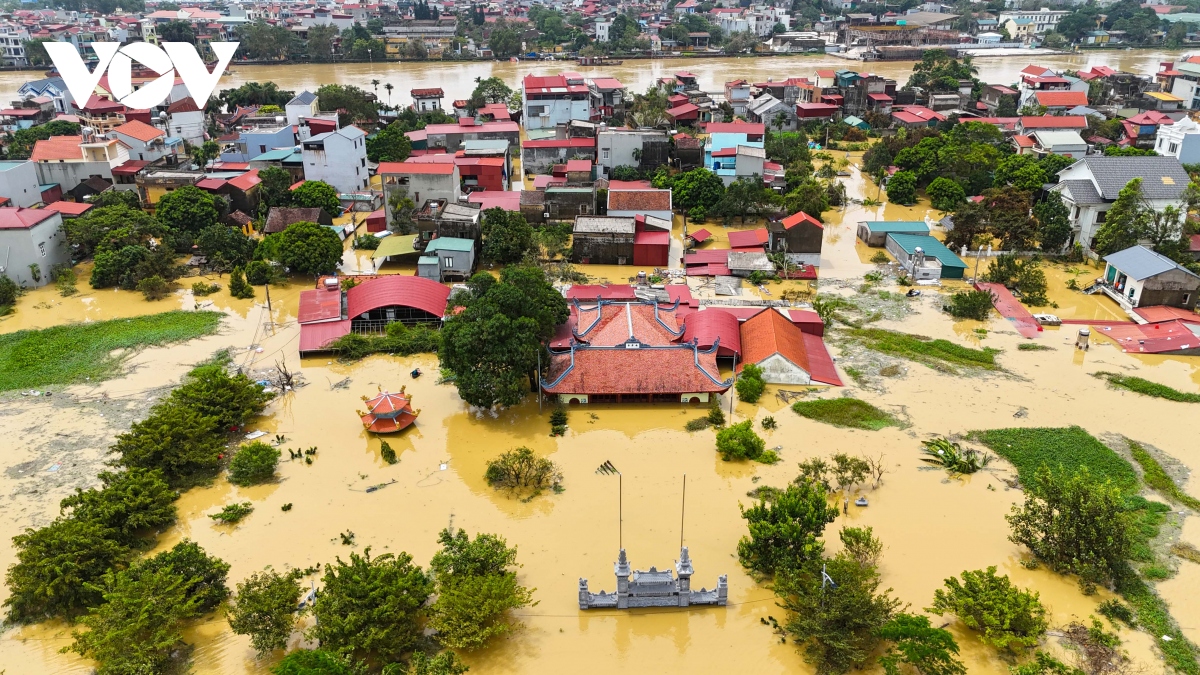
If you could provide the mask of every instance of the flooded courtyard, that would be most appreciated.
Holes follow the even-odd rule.
[[[1191,393],[1200,389],[1200,359],[1129,355],[1100,338],[1087,353],[1074,350],[1075,327],[1048,328],[1035,339],[1049,350],[1017,351],[1024,339],[997,314],[984,322],[956,321],[940,310],[944,294],[966,286],[957,281],[904,301],[902,316],[872,325],[1000,350],[1001,371],[967,375],[942,373],[912,362],[898,376],[814,391],[812,397],[856,396],[902,418],[908,426],[874,432],[836,428],[790,412],[770,385],[758,405],[722,400],[734,422],[774,415],[779,427],[764,436],[784,459],[774,466],[720,461],[711,429],[688,434],[683,426],[704,411],[676,405],[594,405],[572,408],[565,437],[550,437],[547,410],[534,397],[494,415],[466,407],[451,384],[436,384],[437,358],[374,356],[353,364],[298,356],[297,296],[311,285],[296,280],[271,290],[271,302],[231,299],[225,289],[199,303],[227,314],[218,335],[129,355],[126,376],[97,384],[51,388],[53,396],[0,393],[0,543],[0,568],[14,562],[11,536],[54,519],[60,498],[95,483],[108,446],[194,365],[225,348],[239,367],[258,373],[284,363],[301,374],[306,385],[276,399],[250,428],[286,438],[282,447],[318,448],[313,464],[283,460],[275,483],[240,489],[222,479],[182,494],[178,523],[158,539],[157,552],[187,537],[230,564],[229,586],[264,568],[307,568],[370,547],[374,553],[407,551],[423,566],[437,549],[436,534],[447,526],[501,535],[518,548],[519,580],[534,590],[535,605],[516,612],[525,627],[482,650],[460,654],[473,673],[610,672],[811,673],[798,651],[762,622],[783,615],[769,587],[750,578],[737,561],[736,544],[747,530],[738,508],[757,485],[782,486],[795,477],[797,462],[840,452],[886,458],[882,485],[862,489],[871,506],[851,508],[825,531],[828,550],[838,549],[836,533],[843,525],[868,525],[883,542],[882,583],[918,614],[947,577],[991,565],[1042,596],[1053,629],[1089,617],[1109,594],[1083,595],[1074,579],[1020,565],[1027,553],[1009,541],[1005,515],[1023,494],[1005,482],[1016,474],[1004,460],[962,479],[919,462],[920,440],[988,428],[1080,426],[1104,441],[1124,435],[1190,466],[1199,462],[1190,405],[1113,390],[1091,372],[1129,372]],[[713,587],[719,574],[729,574],[729,606],[675,610],[578,610],[578,578],[587,578],[593,589],[614,589],[613,566],[621,539],[635,568],[667,567],[677,560],[681,536],[695,565],[694,585]],[[453,98],[465,98],[477,76],[500,74],[512,85],[521,74],[557,64],[426,64],[402,72],[399,66],[239,68],[219,86],[266,78],[295,89],[334,81],[358,84],[380,74],[404,89],[438,84]],[[50,286],[23,295],[15,313],[0,319],[0,333],[197,307],[189,291],[153,304],[130,292],[90,290],[81,282],[79,295],[63,298]],[[865,273],[877,269],[854,233],[858,221],[939,219],[928,206],[850,206],[826,211],[821,291],[853,296]],[[766,79],[854,62],[800,57],[789,59],[634,62],[605,70],[638,90],[658,75],[687,66],[709,87],[728,74]],[[86,673],[92,663],[57,651],[71,642],[69,625],[54,623],[7,629],[0,638],[0,673]],[[188,630],[196,674],[267,673],[276,660],[257,659],[247,637],[234,635],[219,611]],[[562,466],[565,491],[523,501],[491,488],[484,479],[485,462],[522,445]],[[380,439],[365,433],[357,415],[362,396],[406,386],[421,414],[415,426],[388,440],[400,459],[392,466],[380,459]],[[1099,273],[1086,265],[1047,265],[1053,311],[1065,318],[1124,319],[1111,301],[1066,289]],[[1200,566],[1183,561],[1176,576],[1158,586],[1189,639],[1200,642]],[[1153,52],[1101,52],[1040,59],[1047,66],[1103,62],[1131,70],[1172,56]],[[1002,675],[1010,664],[952,621],[968,672]],[[1164,670],[1150,635],[1122,628],[1121,635],[1135,664],[1150,674]],[[236,526],[217,525],[206,515],[234,501],[251,501],[256,511]],[[877,189],[852,165],[846,188],[851,198],[874,197]],[[579,266],[598,280],[624,281],[636,268]],[[624,474],[623,523],[618,523],[617,478],[595,470],[607,460]],[[371,264],[365,252],[346,251],[345,269],[366,270]],[[1200,547],[1200,525],[1182,517],[1182,540]],[[1008,67],[1014,75],[1028,60],[978,60],[981,69]],[[721,247],[728,232],[718,223],[705,223]],[[686,518],[681,529],[682,483],[687,474]],[[9,90],[11,73],[0,74],[0,95]],[[855,358],[831,340],[834,357]],[[354,532],[355,546],[343,546],[340,533]],[[775,297],[792,283],[764,287]],[[900,64],[871,64],[881,74]],[[1200,497],[1192,480],[1183,488]],[[414,366],[428,374],[413,380]]]

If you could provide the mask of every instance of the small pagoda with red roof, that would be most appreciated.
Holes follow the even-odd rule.
[[[380,390],[374,398],[361,397],[366,403],[368,412],[358,411],[365,429],[373,433],[382,434],[396,433],[406,428],[415,422],[421,410],[414,410],[411,406],[411,396],[405,394],[405,387],[401,387],[400,393],[391,393]]]

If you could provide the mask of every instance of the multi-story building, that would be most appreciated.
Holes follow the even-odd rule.
[[[1148,208],[1159,213],[1169,206],[1186,211],[1184,192],[1190,180],[1179,159],[1175,157],[1085,157],[1058,173],[1059,182],[1052,190],[1059,192],[1067,208],[1073,231],[1069,246],[1078,243],[1089,249],[1096,232],[1120,192],[1132,179],[1141,178],[1142,203]]]
[[[24,42],[30,40],[30,35],[28,29],[18,24],[5,22],[0,24],[0,64],[20,67],[29,65],[24,46]]]
[[[57,183],[64,192],[70,191],[84,181],[97,176],[111,182],[113,177],[112,170],[130,159],[126,148],[120,141],[99,136],[90,128],[84,128],[82,136],[58,136],[35,143],[30,159],[35,162],[41,185]]]
[[[365,144],[366,134],[356,126],[351,125],[337,130],[313,136],[305,140],[301,144],[305,176],[306,180],[318,180],[328,183],[340,192],[352,192],[366,189],[369,184]]]
[[[546,129],[575,120],[587,121],[591,119],[590,102],[590,90],[582,75],[571,71],[554,76],[542,76],[528,75],[524,78],[522,88],[523,120],[527,130]]]
[[[1007,26],[1012,20],[1032,34],[1042,34],[1054,31],[1060,19],[1071,12],[1067,10],[1053,10],[1044,7],[1038,10],[1023,10],[1001,11],[998,17],[998,25]],[[1017,40],[1017,35],[1010,29],[1010,36]]]

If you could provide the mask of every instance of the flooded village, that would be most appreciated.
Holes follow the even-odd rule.
[[[870,62],[830,55],[574,62],[505,61],[233,65],[204,106],[179,85],[154,111],[122,106],[105,78],[82,106],[50,83],[27,98],[30,72],[0,72],[12,132],[57,124],[0,163],[0,236],[12,298],[0,316],[0,566],[7,570],[0,673],[162,672],[227,673],[522,673],[552,671],[1111,673],[1198,672],[1200,549],[1192,408],[1200,398],[1199,123],[1193,119],[1200,58],[1179,50],[1136,50]],[[166,572],[194,543],[204,555],[174,585]],[[138,478],[119,507],[104,502],[123,476]],[[973,610],[981,584],[993,596]]]

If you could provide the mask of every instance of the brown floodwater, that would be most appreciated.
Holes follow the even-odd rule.
[[[1042,595],[1055,626],[1089,616],[1107,595],[1083,596],[1071,579],[1019,565],[1025,553],[1009,540],[1005,515],[1022,494],[1005,486],[1006,463],[961,481],[918,462],[921,439],[993,427],[1080,425],[1099,437],[1117,433],[1156,447],[1190,467],[1197,462],[1190,406],[1113,390],[1089,374],[1098,370],[1129,371],[1189,391],[1200,391],[1194,359],[1126,355],[1102,339],[1086,354],[1072,349],[1073,329],[1048,330],[1036,339],[1053,350],[1021,353],[1021,338],[1003,318],[957,323],[940,311],[941,295],[932,291],[910,301],[915,312],[884,327],[1000,349],[1004,374],[948,375],[914,364],[878,389],[817,390],[822,398],[849,392],[904,417],[909,427],[872,432],[834,428],[793,415],[769,390],[759,405],[735,404],[733,420],[774,416],[780,427],[765,436],[785,460],[774,466],[720,462],[711,432],[686,433],[683,424],[703,411],[688,406],[592,406],[572,409],[566,437],[552,438],[536,398],[494,415],[465,407],[451,386],[435,384],[436,358],[376,356],[348,366],[327,358],[298,359],[295,313],[301,282],[272,290],[273,312],[256,300],[234,301],[223,291],[206,300],[230,315],[218,335],[175,347],[145,350],[130,359],[131,375],[97,385],[57,388],[54,400],[6,395],[1,413],[9,433],[0,438],[1,567],[14,561],[9,538],[26,526],[49,523],[57,502],[75,486],[92,486],[104,449],[130,421],[86,401],[142,401],[219,348],[232,348],[235,362],[257,372],[284,358],[309,384],[276,400],[252,428],[286,436],[285,448],[319,448],[313,465],[284,461],[274,484],[241,489],[222,480],[182,495],[179,522],[158,540],[159,551],[187,536],[231,564],[230,585],[263,568],[309,567],[370,546],[375,553],[405,551],[425,565],[436,549],[436,533],[448,526],[500,534],[519,549],[520,581],[534,589],[538,604],[517,612],[525,628],[463,658],[478,673],[578,671],[811,673],[793,645],[783,644],[759,619],[782,616],[768,589],[745,574],[736,561],[736,543],[746,530],[737,508],[756,485],[782,485],[795,476],[797,461],[839,452],[883,455],[889,470],[879,488],[863,487],[871,506],[853,508],[827,531],[828,547],[837,550],[836,530],[846,524],[871,526],[886,545],[882,566],[885,584],[914,611],[922,611],[946,577],[991,565]],[[638,569],[669,566],[679,555],[681,484],[686,473],[688,498],[683,540],[691,549],[697,585],[712,586],[719,574],[729,574],[730,604],[727,608],[583,612],[577,607],[577,578],[586,577],[594,588],[613,589],[612,565],[621,541]],[[190,306],[190,293],[152,304],[135,294],[108,290],[64,299],[48,289],[24,295],[14,315],[0,322],[0,331]],[[864,207],[855,204],[827,212],[821,279],[849,293],[874,265],[865,262],[853,232],[858,220],[937,218],[927,205]],[[91,663],[56,651],[70,642],[68,627],[47,624],[9,629],[0,639],[0,668],[13,673],[83,673]],[[524,445],[562,465],[566,490],[524,501],[492,489],[482,479],[487,459]],[[257,661],[247,639],[231,634],[222,617],[213,615],[189,630],[197,674],[265,673],[278,657]],[[379,456],[380,439],[365,434],[355,413],[363,395],[406,385],[421,413],[415,427],[389,440],[401,461],[387,466]],[[1180,574],[1159,588],[1194,637],[1200,573],[1184,561]],[[1007,664],[953,622],[970,673],[1007,673]],[[1065,290],[1066,271],[1051,274],[1052,297],[1065,311],[1096,312],[1106,300]],[[1147,673],[1162,670],[1150,636],[1124,629],[1126,648]],[[236,526],[216,526],[206,515],[233,501],[252,501],[256,511]],[[616,478],[594,472],[609,460],[628,478],[620,527]],[[852,198],[875,193],[855,169],[847,182]],[[628,278],[634,268],[580,268],[599,277]],[[48,480],[49,456],[74,462]],[[1197,543],[1194,519],[1187,519],[1183,538]],[[345,531],[355,533],[354,549],[340,543]],[[408,373],[416,365],[430,374],[414,381]],[[366,487],[395,480],[383,489],[367,494]],[[1200,497],[1194,480],[1184,488]]]
[[[381,101],[389,101],[384,84],[393,84],[392,103],[411,103],[411,88],[442,87],[448,100],[467,99],[479,80],[498,76],[511,86],[518,86],[521,78],[528,74],[551,74],[570,69],[590,77],[605,76],[619,78],[630,91],[644,91],[658,78],[686,70],[696,75],[703,90],[721,91],[726,80],[744,78],[753,82],[792,77],[812,77],[817,69],[849,69],[883,75],[903,84],[911,72],[913,61],[864,62],[825,55],[762,58],[740,57],[627,60],[620,66],[580,67],[576,61],[524,61],[517,63],[502,61],[343,64],[233,65],[221,79],[216,91],[254,81],[276,83],[281,89],[314,91],[323,84],[355,85],[377,93]],[[1156,73],[1159,62],[1175,60],[1186,52],[1171,50],[1115,50],[1036,56],[977,57],[975,61],[982,81],[1007,84],[1017,82],[1020,70],[1033,63],[1056,69],[1084,69],[1097,64],[1140,74]],[[11,101],[22,84],[41,75],[36,71],[0,72],[0,101]],[[373,88],[372,80],[379,80],[378,90]]]

